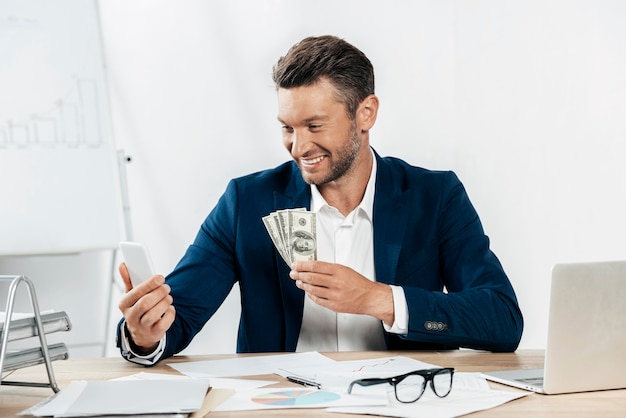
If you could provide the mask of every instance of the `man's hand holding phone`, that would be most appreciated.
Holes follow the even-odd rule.
[[[126,324],[133,350],[140,354],[149,354],[155,349],[175,319],[175,309],[172,304],[173,300],[170,294],[170,287],[166,284],[163,276],[155,274],[148,252],[142,244],[131,242],[121,242],[120,247],[124,261],[118,269],[125,284],[127,293],[121,299],[118,306],[126,320]]]

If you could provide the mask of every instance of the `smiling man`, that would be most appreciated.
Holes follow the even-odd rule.
[[[396,158],[379,156],[369,145],[369,132],[377,119],[379,101],[374,92],[374,70],[368,58],[351,44],[333,36],[309,37],[294,45],[275,65],[273,75],[278,97],[278,119],[281,124],[283,143],[293,160],[274,168],[232,180],[216,206],[204,221],[193,244],[167,279],[159,275],[132,289],[125,266],[119,266],[128,291],[118,305],[124,316],[118,325],[118,344],[125,359],[149,365],[183,350],[217,310],[236,282],[241,288],[241,310],[236,351],[241,352],[445,349],[463,347],[496,351],[514,351],[518,346],[524,324],[513,289],[498,259],[492,252],[478,216],[458,178],[451,172],[433,171],[411,166]],[[264,228],[262,218],[274,211],[304,207],[316,214],[317,260],[285,264]]]

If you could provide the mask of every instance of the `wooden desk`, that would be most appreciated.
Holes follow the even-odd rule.
[[[569,417],[626,417],[626,390],[605,391],[559,395],[547,395],[533,394],[498,407],[469,415],[479,417],[530,417],[536,418],[548,416]],[[539,368],[543,366],[543,350],[521,350],[515,353],[491,353],[462,350],[442,352],[372,352],[326,353],[329,357],[340,360],[365,359],[397,355],[412,357],[425,362],[447,367],[454,367],[457,371],[474,372],[493,370],[525,368]],[[73,380],[105,380],[137,373],[143,371],[177,374],[179,373],[165,364],[172,362],[231,358],[237,355],[212,355],[210,356],[176,357],[165,361],[154,367],[147,369],[118,358],[72,359],[54,362],[53,366],[60,389],[66,386]],[[48,388],[17,387],[2,385],[0,389],[0,417],[10,417],[52,395],[52,390]],[[46,381],[46,372],[42,365],[15,371],[8,380]],[[301,409],[296,411],[298,416],[323,416],[331,417],[343,415],[326,413],[318,409]],[[294,410],[254,411],[254,416],[294,416]],[[250,411],[241,413],[211,413],[210,417],[241,417],[250,415]],[[492,388],[515,391],[516,389],[490,382]],[[293,385],[275,374],[270,379],[281,380],[280,386]],[[346,418],[358,416],[345,414]]]

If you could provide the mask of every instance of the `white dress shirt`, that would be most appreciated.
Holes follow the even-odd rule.
[[[311,211],[317,214],[316,228],[317,236],[317,260],[340,264],[351,268],[370,280],[376,281],[375,273],[373,243],[373,206],[377,165],[374,156],[372,171],[361,203],[345,217],[335,208],[327,204],[315,185],[311,185]],[[408,326],[408,310],[404,293],[401,287],[391,286],[393,295],[395,318],[395,322],[390,326],[371,316],[345,313],[336,313],[315,303],[309,298],[305,296],[303,319],[296,351],[339,351],[382,350],[386,349],[382,327],[389,332],[406,335]]]

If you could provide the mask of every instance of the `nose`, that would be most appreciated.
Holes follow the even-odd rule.
[[[286,135],[284,139],[285,145],[293,157],[297,157],[301,156],[305,153],[306,147],[309,141],[307,133],[304,130],[294,129]]]

